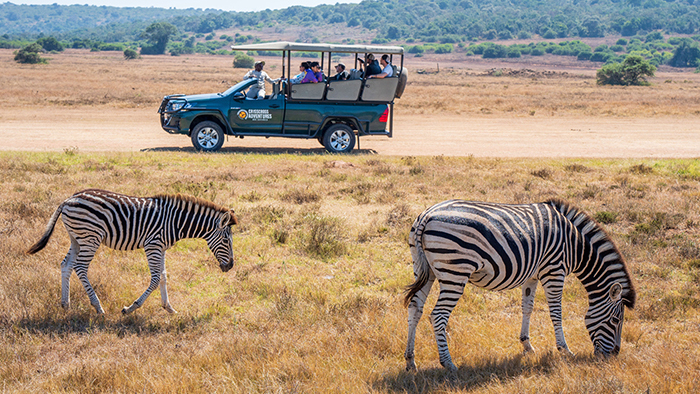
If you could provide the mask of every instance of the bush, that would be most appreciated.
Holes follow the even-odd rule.
[[[136,59],[140,57],[137,51],[131,48],[128,48],[123,51],[124,58],[127,60],[131,60]]]
[[[502,58],[506,57],[507,53],[507,47],[497,44],[492,44],[484,49],[482,57],[485,58]]]
[[[674,67],[696,67],[700,66],[700,48],[697,42],[692,41],[691,39],[685,38],[680,43],[674,52],[672,57],[669,62],[670,65]]]
[[[520,58],[521,56],[521,52],[517,49],[513,48],[513,49],[508,50],[507,54],[505,55],[509,58]]]
[[[443,45],[438,45],[435,50],[436,55],[437,54],[450,53],[453,51],[453,45],[451,44],[441,44]]]
[[[590,52],[579,52],[577,56],[577,60],[581,61],[590,60],[592,53]]]
[[[416,46],[412,46],[408,49],[408,53],[419,54],[421,54],[425,52],[425,48],[421,45],[414,45]]]
[[[625,48],[621,45],[616,45],[618,44],[611,46],[610,49],[611,50],[614,52],[624,52],[625,50]]]
[[[250,68],[254,67],[254,59],[251,57],[242,53],[238,53],[235,57],[233,61],[233,67],[236,68],[246,68],[250,69]]]
[[[649,85],[645,78],[647,76],[654,76],[654,72],[656,71],[656,67],[651,64],[640,56],[634,55],[630,55],[621,63],[607,64],[597,71],[597,84],[602,85],[620,85],[624,86],[635,85]]]
[[[29,64],[34,64],[47,63],[47,59],[41,58],[42,57],[38,54],[44,50],[38,43],[33,43],[26,46],[15,52],[14,60],[20,63]]]
[[[545,51],[539,48],[535,48],[531,50],[530,54],[533,56],[543,56],[545,53]]]
[[[55,51],[59,52],[64,50],[64,46],[55,38],[51,36],[47,37],[44,37],[37,40],[36,43],[40,45],[45,51]]]

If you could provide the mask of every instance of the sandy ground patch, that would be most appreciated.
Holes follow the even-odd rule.
[[[629,118],[495,117],[474,117],[454,115],[403,115],[396,118],[394,137],[365,137],[360,140],[360,152],[391,155],[431,156],[436,155],[490,157],[586,157],[685,158],[700,156],[700,128],[692,117]],[[144,109],[68,108],[47,107],[42,109],[26,108],[15,108],[0,114],[0,120],[3,124],[0,150],[59,151],[76,147],[80,151],[192,150],[192,146],[188,136],[168,134],[159,127],[158,115],[153,108]],[[250,137],[245,139],[229,138],[224,145],[223,152],[278,152],[323,153],[323,148],[314,140]]]

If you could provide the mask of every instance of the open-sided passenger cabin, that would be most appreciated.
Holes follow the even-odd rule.
[[[281,52],[282,56],[282,73],[288,82],[297,71],[298,63],[292,64],[292,52],[321,52],[319,62],[324,73],[327,78],[336,74],[332,60],[333,54],[351,54],[354,58],[354,66],[346,63],[346,70],[359,69],[360,60],[372,52],[378,58],[384,54],[388,54],[395,71],[394,76],[387,78],[368,79],[364,78],[352,79],[341,81],[329,80],[323,83],[289,84],[285,81],[278,86],[273,86],[272,98],[283,91],[288,101],[313,102],[335,102],[339,103],[360,102],[387,103],[393,113],[394,98],[400,98],[405,86],[407,78],[406,71],[403,66],[404,54],[404,48],[396,46],[348,45],[324,44],[312,44],[288,42],[273,42],[267,43],[244,45],[231,45],[232,50],[245,51],[262,51],[266,54]],[[394,64],[394,55],[400,56],[399,65]],[[391,121],[390,130],[394,127]]]

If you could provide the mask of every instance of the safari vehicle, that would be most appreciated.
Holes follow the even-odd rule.
[[[379,135],[393,137],[393,101],[401,96],[406,82],[406,72],[403,67],[404,51],[402,47],[322,44],[309,44],[285,42],[273,42],[249,45],[232,46],[233,50],[248,51],[276,51],[282,53],[282,75],[286,78],[272,85],[272,89],[264,99],[251,99],[246,97],[246,91],[258,81],[251,79],[241,81],[224,92],[198,95],[184,95],[178,94],[165,96],[158,110],[162,128],[172,134],[188,134],[196,150],[214,152],[222,147],[225,135],[242,138],[249,136],[317,139],[330,153],[344,153],[352,151],[360,136]],[[374,53],[377,57],[388,53],[393,65],[394,55],[400,56],[400,66],[395,68],[395,77],[379,79],[367,79],[356,75],[356,79],[319,83],[289,84],[290,77],[298,72],[298,63],[292,64],[292,52],[320,52],[320,63],[326,77],[331,76],[332,58],[334,54],[354,55],[355,69],[367,54]]]

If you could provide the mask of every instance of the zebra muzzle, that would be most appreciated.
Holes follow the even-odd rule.
[[[234,264],[233,259],[227,264],[220,264],[220,267],[223,272],[227,272],[228,271],[232,268]]]

